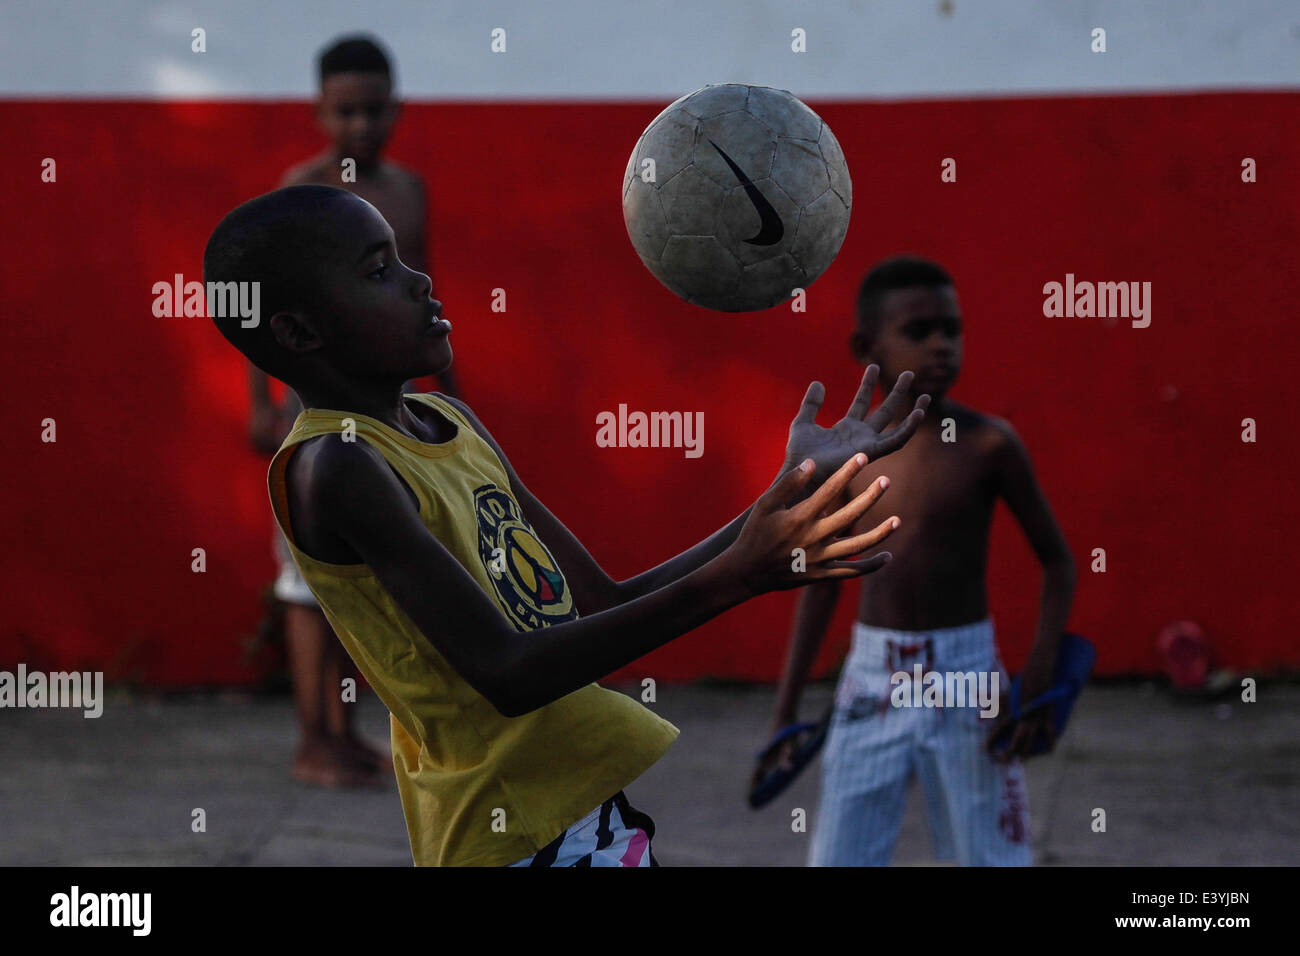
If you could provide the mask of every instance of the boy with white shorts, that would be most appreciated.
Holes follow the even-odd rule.
[[[890,457],[884,470],[875,462],[855,477],[850,494],[886,480],[901,524],[891,548],[894,558],[862,589],[851,651],[842,673],[824,754],[821,805],[813,826],[811,865],[884,865],[891,860],[902,819],[907,781],[915,774],[923,785],[936,856],[966,865],[1031,865],[1023,759],[1041,735],[1051,741],[1049,709],[1038,710],[1016,724],[1007,750],[995,756],[988,745],[1004,723],[1009,682],[996,648],[984,583],[993,506],[1000,497],[1010,507],[1043,568],[1040,612],[1034,644],[1022,676],[1024,700],[1034,699],[1049,688],[1074,589],[1074,563],[1019,438],[1008,423],[955,403],[946,395],[961,368],[962,318],[951,278],[939,265],[903,256],[884,261],[868,273],[860,289],[851,349],[861,363],[877,362],[887,388],[904,369],[916,369],[912,392],[933,397],[924,423],[906,447]],[[776,706],[774,730],[795,723],[798,698],[834,611],[843,584],[825,580],[803,590]],[[947,700],[949,688],[982,687],[992,700]],[[937,680],[946,692],[930,697],[922,692]],[[791,740],[775,760],[788,759]]]

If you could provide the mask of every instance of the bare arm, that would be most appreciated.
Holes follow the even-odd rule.
[[[457,399],[443,394],[465,417],[497,455],[508,476],[512,491],[530,525],[555,557],[573,594],[575,603],[581,613],[587,615],[606,610],[623,603],[618,584],[605,572],[572,532],[537,499],[522,482],[502,449],[467,404]]]
[[[999,490],[1024,533],[1043,569],[1040,613],[1034,641],[1035,651],[1054,658],[1059,639],[1065,628],[1072,600],[1075,577],[1075,565],[1063,535],[1051,511],[1049,504],[1036,479],[1028,453],[1018,436],[1008,426],[1004,429],[1006,437],[999,450],[998,459]]]
[[[574,534],[528,490],[510,464],[507,457],[466,405],[456,403],[465,413],[478,432],[496,452],[509,476],[513,491],[531,525],[555,556],[574,594],[575,602],[583,613],[593,613],[610,609],[653,593],[704,567],[733,544],[752,510],[752,506],[711,536],[655,568],[622,582],[613,580]]]
[[[508,475],[514,493],[531,525],[555,556],[575,597],[575,602],[584,615],[607,610],[651,593],[708,564],[734,542],[752,507],[710,537],[654,569],[625,582],[618,582],[610,577],[571,531],[532,494],[518,476],[505,453],[466,404],[449,398],[496,453]]]
[[[791,425],[785,459],[778,474],[784,474],[806,458],[814,461],[815,472],[801,494],[807,496],[849,457],[862,452],[871,462],[903,446],[923,419],[930,398],[924,395],[908,411],[911,372],[904,372],[879,408],[867,414],[879,369],[872,364],[865,372],[859,389],[844,418],[829,429],[818,427],[814,421],[824,399],[824,388],[817,381],[811,384]],[[503,451],[465,403],[450,399],[500,457],[525,515],[556,556],[584,613],[602,610],[643,597],[710,563],[734,543],[752,511],[748,509],[708,538],[655,567],[623,582],[612,580],[574,535],[525,487]],[[901,421],[895,428],[887,428],[894,421]]]
[[[844,417],[830,428],[819,427],[815,420],[825,398],[825,390],[819,381],[811,383],[789,430],[786,453],[779,475],[807,458],[816,464],[815,474],[802,493],[806,496],[852,455],[862,453],[873,462],[902,447],[920,425],[930,401],[929,395],[920,396],[912,405],[909,392],[913,376],[909,370],[900,374],[892,391],[873,412],[869,409],[879,373],[878,365],[870,365],[864,372],[859,388]],[[747,511],[704,541],[661,565],[618,585],[623,594],[634,597],[654,589],[710,560],[729,545],[748,517]]]
[[[1004,437],[997,450],[998,493],[1004,498],[1025,534],[1043,569],[1039,614],[1034,641],[1022,678],[1023,703],[1032,700],[1050,688],[1061,637],[1065,629],[1072,601],[1076,575],[1074,562],[1062,533],[1035,476],[1027,450],[1009,425],[998,423]],[[1050,733],[1049,713],[1044,709],[1016,733],[1008,753],[1027,755],[1032,736],[1040,732]]]
[[[505,716],[519,716],[562,697],[625,665],[756,594],[831,577],[856,577],[884,565],[887,554],[856,562],[848,558],[881,542],[892,531],[888,522],[865,534],[841,539],[836,536],[853,525],[879,496],[868,490],[828,517],[821,513],[865,463],[865,455],[852,459],[808,500],[789,508],[784,506],[811,478],[811,470],[794,469],[758,501],[735,544],[713,561],[664,588],[612,609],[523,635],[514,630],[494,602],[421,521],[414,504],[377,450],[329,435],[321,440],[308,467],[291,471],[291,490],[314,525],[356,554],[448,663]],[[807,571],[791,572],[787,555],[795,546],[808,550]]]

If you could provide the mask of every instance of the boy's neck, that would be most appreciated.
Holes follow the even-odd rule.
[[[391,388],[370,386],[362,387],[349,383],[327,389],[305,386],[297,390],[305,408],[324,408],[367,416],[400,431],[409,431],[412,416],[403,399],[406,383],[402,382]]]
[[[382,154],[377,155],[373,162],[364,164],[353,156],[347,155],[336,146],[327,149],[327,157],[330,168],[337,172],[341,171],[341,163],[346,159],[350,159],[356,162],[355,172],[359,178],[370,178],[379,172],[384,162]]]

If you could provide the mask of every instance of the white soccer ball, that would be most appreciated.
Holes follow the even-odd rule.
[[[787,91],[739,84],[712,84],[674,101],[649,124],[632,151],[624,178],[623,209],[628,234],[643,263],[660,282],[686,301],[715,310],[733,312],[765,309],[790,299],[797,289],[805,289],[829,267],[843,243],[850,216],[852,189],[844,154],[828,126],[809,108]]]

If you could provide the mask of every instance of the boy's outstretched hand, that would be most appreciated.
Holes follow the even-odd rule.
[[[728,564],[727,577],[739,581],[749,596],[802,586],[817,580],[856,577],[873,572],[891,560],[890,552],[881,552],[866,559],[852,560],[852,556],[881,544],[900,524],[896,515],[867,532],[852,536],[851,529],[888,488],[888,480],[882,476],[856,497],[848,498],[849,483],[867,463],[865,455],[855,454],[830,477],[802,501],[814,473],[813,461],[806,460],[782,476],[756,501],[738,535],[718,560]],[[841,508],[835,504],[847,500]]]
[[[783,472],[804,459],[813,459],[816,469],[809,487],[817,487],[853,455],[863,452],[871,462],[902,447],[920,425],[930,401],[930,395],[919,395],[913,408],[899,425],[886,431],[890,423],[903,416],[908,404],[913,372],[907,371],[900,374],[894,388],[878,409],[867,416],[880,368],[874,364],[867,367],[859,389],[845,416],[829,429],[817,425],[815,420],[825,397],[824,385],[815,381],[809,386],[798,413],[790,427]]]

